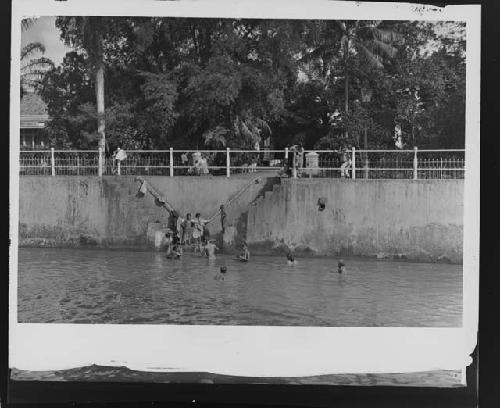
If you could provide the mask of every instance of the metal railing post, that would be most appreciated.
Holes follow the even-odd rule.
[[[226,152],[226,177],[230,178],[230,149],[231,148],[227,147]]]
[[[289,153],[288,148],[289,147],[285,147],[285,160],[289,159],[288,158]]]
[[[413,168],[413,179],[416,180],[418,179],[418,163],[417,154],[418,148],[416,147],[414,147],[414,151]]]
[[[352,179],[356,179],[356,160],[355,151],[355,147],[352,147]]]
[[[54,148],[51,148],[51,175],[54,176],[55,176],[55,159]]]
[[[103,173],[103,162],[102,147],[99,146],[98,149],[98,176],[101,177],[102,177]]]
[[[174,168],[173,153],[173,149],[174,148],[170,147],[169,152],[169,163],[170,177],[173,177],[174,175]]]

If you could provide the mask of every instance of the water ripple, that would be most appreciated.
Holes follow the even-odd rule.
[[[19,279],[18,316],[20,322],[120,323],[271,325],[323,326],[428,326],[451,327],[461,326],[462,304],[462,269],[461,265],[431,264],[352,259],[347,261],[347,273],[341,276],[335,272],[336,259],[322,258],[301,258],[296,267],[289,267],[282,257],[254,256],[249,264],[240,263],[222,255],[213,263],[202,257],[186,254],[181,261],[169,261],[160,253],[94,250],[34,249],[21,248],[19,252]],[[224,281],[213,280],[222,263],[229,269]]]

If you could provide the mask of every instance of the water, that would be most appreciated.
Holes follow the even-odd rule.
[[[35,249],[19,248],[18,321],[26,323],[57,322],[79,323],[192,324],[303,326],[396,326],[459,327],[462,323],[462,265],[457,265],[347,259],[347,273],[340,275],[336,272],[336,258],[300,258],[296,267],[288,266],[284,257],[252,256],[250,263],[240,263],[223,254],[213,261],[191,254],[185,254],[182,260],[168,260],[163,253],[120,251],[59,249]],[[213,279],[222,264],[227,265],[228,271],[224,280]]]

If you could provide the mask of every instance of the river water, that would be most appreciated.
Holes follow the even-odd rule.
[[[390,326],[459,327],[462,323],[462,265],[455,265],[357,259],[346,259],[347,269],[346,274],[337,274],[336,269],[337,258],[300,258],[296,266],[288,266],[285,258],[269,256],[252,256],[250,263],[241,263],[224,254],[213,261],[191,254],[185,254],[181,260],[168,260],[163,253],[107,250],[53,249],[20,248],[18,276],[18,322],[30,323],[55,322],[81,323],[188,324],[302,326]],[[228,271],[223,281],[214,279],[223,263]]]

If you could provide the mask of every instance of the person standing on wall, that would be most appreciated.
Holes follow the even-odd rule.
[[[127,158],[127,156],[126,152],[119,147],[117,147],[117,148],[113,155],[113,162],[114,164],[116,160],[117,166],[117,172],[119,176],[121,173],[121,168],[120,170],[121,162]]]
[[[226,224],[227,214],[225,210],[223,203],[221,206],[220,204],[220,217],[222,234],[226,233],[225,232]]]
[[[349,172],[349,168],[351,167],[352,163],[349,151],[347,147],[343,149],[342,155],[341,176],[341,178],[348,178],[350,177]]]

